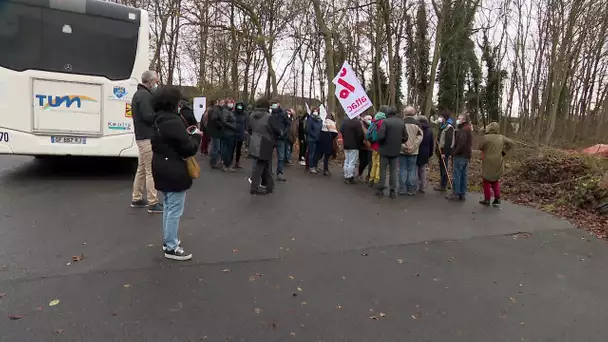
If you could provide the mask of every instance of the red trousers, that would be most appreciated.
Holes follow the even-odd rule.
[[[207,155],[209,152],[210,137],[206,134],[203,134],[202,138],[201,147],[201,154],[203,154]]]
[[[494,193],[494,198],[496,199],[500,199],[500,182],[499,180],[491,182],[484,179],[483,178],[483,183],[484,199],[489,202],[492,196],[492,190]]]

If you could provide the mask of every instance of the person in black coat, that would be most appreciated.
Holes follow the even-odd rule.
[[[234,110],[235,122],[237,131],[235,147],[235,164],[234,169],[243,169],[240,165],[240,160],[242,152],[243,144],[246,138],[247,133],[246,129],[247,125],[248,115],[245,109],[245,104],[241,101],[237,102]]]
[[[223,163],[223,172],[234,172],[235,170],[232,166],[232,164],[236,142],[238,137],[238,132],[235,114],[234,111],[235,102],[231,99],[226,99],[226,108],[223,108],[222,115],[220,119],[223,132],[221,146],[221,152]]]
[[[191,254],[185,252],[180,243],[178,236],[179,221],[183,213],[185,201],[186,192],[192,185],[192,179],[189,174],[184,158],[192,157],[197,153],[201,140],[201,133],[196,126],[187,126],[187,121],[178,113],[181,96],[181,92],[178,87],[168,86],[158,91],[155,95],[153,101],[156,114],[154,122],[154,126],[156,131],[151,141],[153,154],[152,165],[152,172],[156,189],[164,194],[163,225],[164,242],[163,247],[166,258],[176,260],[188,260],[192,258]]]
[[[378,140],[380,144],[379,151],[381,157],[380,162],[380,181],[378,185],[379,189],[376,193],[377,196],[383,196],[385,187],[386,175],[387,168],[389,169],[390,177],[389,176],[390,196],[393,200],[396,196],[397,174],[397,163],[401,150],[401,145],[408,140],[408,136],[404,121],[398,116],[395,107],[389,107],[381,111],[386,113],[387,116],[378,132]]]
[[[212,169],[220,169],[223,167],[217,163],[221,158],[221,144],[223,136],[223,127],[222,123],[223,111],[226,104],[225,99],[219,99],[208,111],[204,118],[203,122],[205,126],[205,134],[208,135],[211,140],[210,162]]]
[[[307,151],[307,133],[306,124],[310,115],[307,113],[305,113],[298,118],[299,121],[298,128],[299,154],[300,165],[307,165],[305,159]]]
[[[418,121],[420,122],[423,133],[423,138],[421,144],[419,148],[419,152],[417,157],[418,177],[418,191],[425,194],[427,182],[427,176],[426,172],[427,166],[429,162],[430,157],[433,155],[435,146],[434,139],[433,131],[429,124],[428,119],[424,116],[419,116]]]
[[[288,137],[291,126],[291,123],[285,110],[281,106],[278,100],[273,100],[270,107],[271,113],[270,124],[275,132],[277,132],[276,139],[277,159],[277,167],[276,171],[277,175],[277,180],[282,181],[286,181],[284,174],[284,168],[286,160],[288,144],[289,144]]]
[[[272,177],[271,167],[271,163],[276,142],[276,138],[281,133],[271,123],[271,115],[268,110],[270,105],[268,100],[261,98],[256,103],[256,107],[250,117],[248,128],[250,135],[250,140],[249,153],[253,156],[254,160],[252,175],[250,179],[251,183],[250,193],[253,195],[262,195],[272,193],[274,189],[274,181]],[[261,187],[260,184],[266,187]]]

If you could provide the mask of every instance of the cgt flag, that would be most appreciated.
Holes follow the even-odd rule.
[[[364,111],[373,106],[369,98],[357,78],[351,66],[345,61],[339,73],[332,81],[336,86],[335,94],[347,114],[351,119],[363,113]]]

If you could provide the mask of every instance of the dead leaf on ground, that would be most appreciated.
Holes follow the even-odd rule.
[[[378,316],[370,316],[369,318],[373,320],[378,320],[379,319]]]
[[[148,244],[147,248],[148,247],[150,248],[154,247],[154,244]]]
[[[397,261],[399,264],[403,264],[405,262],[401,259],[397,259]]]
[[[59,334],[63,334],[65,330],[63,329],[56,329],[55,328],[54,333]]]
[[[379,316],[383,318],[387,316],[385,313],[380,313]]]
[[[228,273],[232,271],[229,269],[225,269],[221,271],[224,273]]]
[[[12,320],[19,320],[24,318],[26,316],[24,315],[9,315],[9,319]]]
[[[305,301],[301,302],[301,305],[305,305],[309,304]]]
[[[337,308],[335,309],[341,310],[343,307],[341,305],[339,305],[335,307]]]
[[[263,278],[263,274],[259,273],[256,273],[256,274],[249,277],[249,281],[252,282],[257,280],[261,278],[262,276]]]
[[[112,316],[118,316],[119,313],[117,312],[112,312]]]
[[[291,332],[290,335],[295,337],[296,335],[296,333],[295,332]]]
[[[296,279],[295,278],[294,276],[290,275],[287,277],[292,280]]]
[[[260,314],[262,311],[262,309],[258,308],[254,308],[254,310],[253,310],[255,314]]]
[[[78,255],[72,256],[72,262],[78,262],[84,259],[84,254],[80,254]]]
[[[2,298],[6,297],[7,294],[5,293],[0,293],[0,298]]]
[[[237,249],[233,249],[233,251],[232,249],[233,253],[237,253],[240,251]]]
[[[53,307],[54,306],[58,306],[56,305],[60,304],[60,300],[59,299],[55,299],[49,302],[49,306]]]
[[[516,299],[512,297],[509,298],[512,303],[515,304],[516,303]]]
[[[363,256],[367,256],[370,254],[366,253],[362,253],[361,255]]]
[[[420,313],[415,313],[411,315],[412,319],[417,320],[420,318]]]
[[[300,293],[301,292],[304,290],[300,287],[297,287],[297,289]]]

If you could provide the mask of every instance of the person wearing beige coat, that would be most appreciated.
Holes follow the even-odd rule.
[[[398,193],[401,195],[415,195],[416,193],[418,181],[417,178],[417,158],[423,137],[423,133],[420,122],[415,117],[416,111],[412,106],[408,106],[404,110],[405,117],[404,122],[408,137],[407,141],[402,144],[399,160],[399,189]]]

